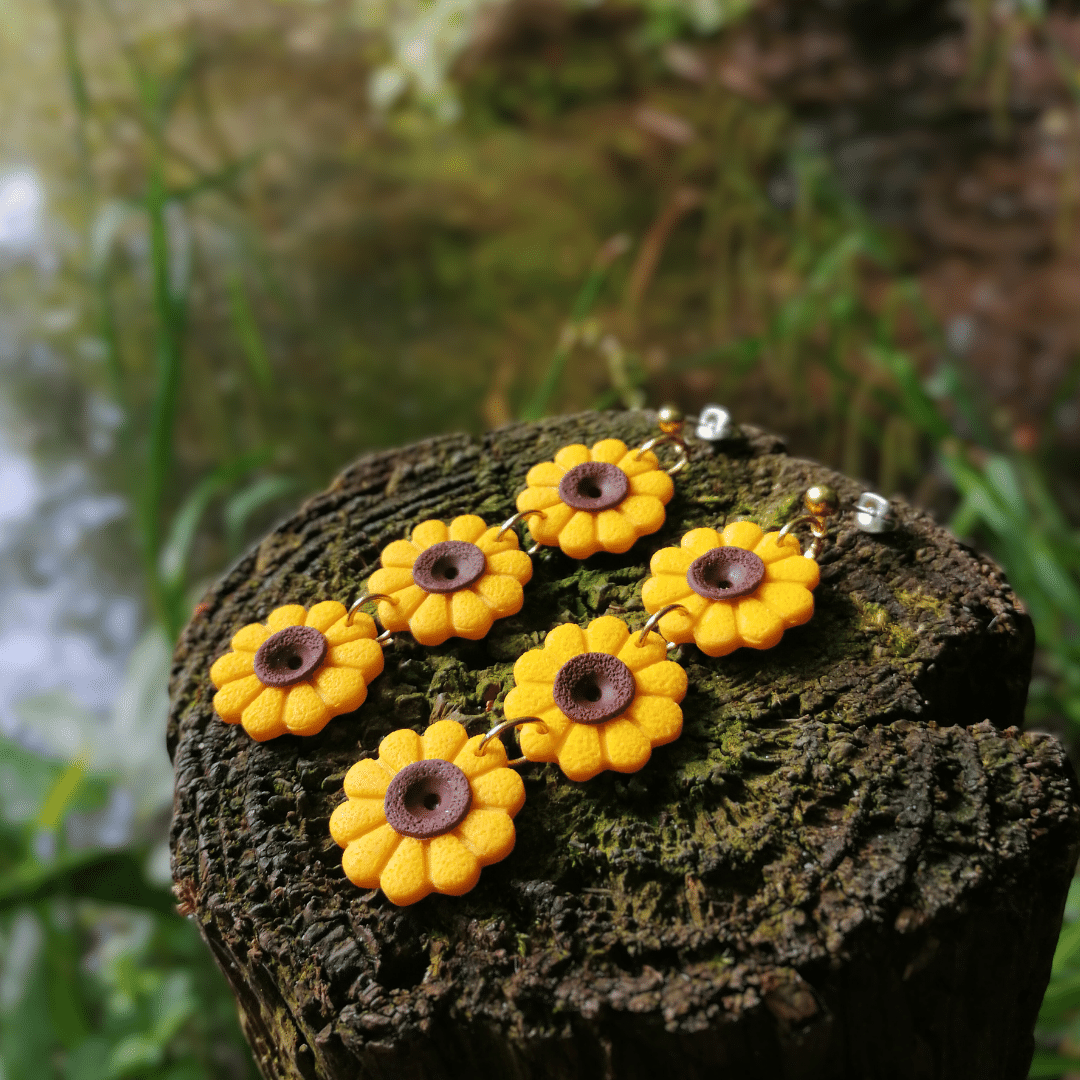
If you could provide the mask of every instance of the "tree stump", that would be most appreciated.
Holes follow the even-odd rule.
[[[474,512],[495,523],[509,515],[528,468],[567,443],[613,436],[638,444],[655,431],[653,413],[587,414],[510,427],[478,439],[452,435],[362,458],[243,559],[209,593],[176,649],[168,742],[177,773],[172,845],[176,886],[235,991],[248,1038],[267,1080],[649,1079],[663,1072],[698,1078],[1021,1080],[1033,1050],[1032,1034],[1080,841],[1076,778],[1057,740],[1020,730],[1033,650],[1033,627],[998,569],[913,509],[900,507],[897,532],[872,538],[841,517],[822,556],[815,617],[772,649],[711,659],[688,645],[675,654],[690,674],[683,735],[632,776],[609,773],[576,785],[550,765],[523,768],[528,801],[517,819],[517,849],[463,898],[435,895],[402,909],[347,882],[327,824],[348,767],[395,727],[424,728],[435,709],[478,718],[512,686],[513,661],[555,625],[615,612],[642,626],[641,588],[652,552],[694,527],[747,517],[768,529],[789,519],[810,483],[830,482],[849,503],[860,487],[814,463],[786,457],[780,439],[748,428],[716,447],[696,443],[661,530],[626,553],[573,561],[554,548],[538,556],[523,611],[476,642],[453,639],[434,649],[398,637],[365,705],[310,739],[286,736],[259,745],[212,714],[209,668],[236,630],[283,603],[356,598],[385,545],[423,519]]]

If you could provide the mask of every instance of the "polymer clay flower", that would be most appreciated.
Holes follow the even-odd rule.
[[[669,604],[680,604],[688,612],[670,611],[659,620],[659,630],[669,641],[680,643],[695,642],[702,651],[713,657],[725,655],[742,646],[758,649],[769,649],[779,643],[785,629],[808,622],[814,612],[813,590],[820,580],[817,561],[803,556],[796,536],[789,534],[778,542],[778,531],[765,535],[758,526],[746,520],[730,524],[720,533],[710,528],[693,529],[682,538],[681,546],[657,550],[651,561],[652,576],[643,584],[642,601],[650,614]]]
[[[361,889],[381,888],[392,904],[410,905],[433,891],[458,896],[475,887],[483,867],[504,859],[514,849],[515,831],[512,819],[525,803],[523,779],[507,766],[506,750],[497,738],[488,743],[482,755],[475,753],[483,735],[469,738],[462,724],[444,719],[429,726],[422,736],[409,729],[398,729],[381,740],[377,758],[360,760],[349,769],[343,782],[347,801],[336,807],[330,818],[330,833],[337,844],[345,848],[341,864],[347,877]]]
[[[592,621],[586,631],[574,624],[561,624],[547,635],[543,647],[521,655],[514,667],[515,686],[507,695],[503,709],[507,718],[536,717],[542,724],[524,724],[519,734],[523,754],[531,761],[555,761],[571,780],[587,780],[605,769],[626,773],[639,771],[649,759],[653,747],[677,740],[682,730],[682,712],[679,704],[687,691],[687,677],[680,665],[666,659],[666,642],[657,634],[649,633],[643,646],[620,619],[604,615]]]
[[[326,600],[307,610],[301,605],[286,605],[273,610],[265,624],[253,623],[242,628],[231,640],[232,651],[217,659],[209,674],[218,691],[213,698],[214,709],[225,723],[240,723],[253,739],[262,742],[283,734],[316,735],[335,716],[355,710],[366,700],[368,683],[384,670],[383,650],[375,641],[377,630],[371,618],[359,612],[349,624],[343,604]]]
[[[583,559],[600,550],[616,553],[626,552],[640,537],[657,531],[665,521],[665,507],[675,491],[671,477],[660,469],[658,459],[651,450],[641,454],[618,439],[604,439],[590,449],[580,443],[561,448],[552,461],[535,465],[526,476],[527,489],[518,496],[516,504],[519,511],[540,510],[544,516],[535,515],[528,520],[532,538],[542,545],[559,546],[569,557]]]
[[[384,627],[393,632],[410,630],[417,641],[426,646],[439,645],[452,636],[476,640],[485,636],[496,619],[516,614],[523,607],[523,587],[532,577],[532,561],[520,548],[516,534],[509,529],[498,540],[499,526],[490,527],[477,515],[466,515],[455,518],[448,527],[442,521],[428,520],[416,526],[410,540],[395,540],[382,550],[381,566],[368,580],[368,590],[392,597],[379,602],[378,615]]]

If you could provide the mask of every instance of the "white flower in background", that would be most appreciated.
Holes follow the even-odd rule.
[[[37,247],[41,230],[44,195],[41,183],[30,170],[16,170],[0,176],[0,249],[17,254],[29,252]]]

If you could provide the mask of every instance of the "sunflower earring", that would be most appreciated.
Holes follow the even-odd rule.
[[[285,605],[272,611],[265,624],[253,623],[242,628],[231,638],[231,650],[212,665],[209,677],[217,690],[212,707],[226,724],[241,724],[250,737],[260,742],[286,734],[315,735],[334,717],[357,709],[366,698],[368,684],[384,670],[383,646],[389,635],[379,635],[372,618],[362,613],[356,618],[338,601],[324,601],[307,609],[300,605]]]
[[[660,434],[634,450],[618,439],[602,439],[590,448],[580,443],[560,448],[553,460],[532,466],[526,477],[526,488],[515,501],[519,513],[530,516],[529,531],[538,545],[557,546],[571,558],[584,559],[601,550],[614,553],[624,553],[642,536],[656,532],[665,523],[665,507],[675,492],[671,477],[689,464],[688,448],[682,433],[684,418],[679,410],[667,405],[659,411]],[[666,443],[674,443],[680,451],[676,464],[664,471],[653,449]]]
[[[449,526],[438,520],[426,520],[415,527],[409,540],[394,540],[381,551],[381,566],[368,581],[369,594],[353,605],[378,599],[378,615],[382,625],[392,632],[410,631],[421,645],[436,646],[453,636],[474,640],[484,638],[496,619],[518,614],[524,602],[523,586],[533,577],[531,557],[519,548],[518,538],[509,525],[489,526],[477,515],[455,517]]]

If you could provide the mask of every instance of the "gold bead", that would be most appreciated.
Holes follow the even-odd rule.
[[[685,420],[684,414],[675,404],[665,404],[658,409],[658,424],[663,434],[675,434],[681,431]]]
[[[811,486],[806,492],[804,498],[804,506],[809,514],[821,518],[833,516],[839,511],[839,498],[837,493],[831,486],[823,484]]]

